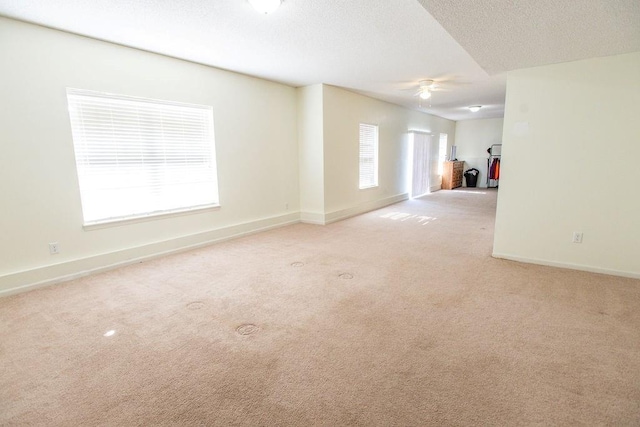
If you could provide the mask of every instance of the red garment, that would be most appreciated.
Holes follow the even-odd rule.
[[[500,160],[499,158],[495,158],[492,163],[490,167],[490,179],[494,180],[498,180],[499,179],[500,171]]]

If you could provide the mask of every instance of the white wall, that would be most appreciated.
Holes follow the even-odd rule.
[[[480,171],[477,184],[478,187],[487,187],[487,160],[489,156],[487,149],[493,144],[500,144],[502,141],[503,125],[504,121],[501,117],[493,119],[480,119],[457,121],[456,126],[455,144],[457,147],[457,159],[465,161],[465,171],[472,168],[475,168]],[[466,181],[462,184],[466,187]]]
[[[324,224],[324,149],[323,118],[323,84],[318,84],[297,89],[298,101],[298,136],[299,158],[300,206],[302,220],[306,222]]]
[[[637,166],[640,154],[640,53],[600,58],[509,72],[504,125],[501,177],[495,232],[494,255],[498,257],[631,276],[640,278],[640,195]],[[573,231],[584,232],[583,244],[575,244],[571,242]]]
[[[435,134],[431,156],[433,161],[431,183],[439,190],[441,182],[437,167],[438,151],[438,136],[440,132],[449,134],[449,141],[453,141],[455,134],[455,122],[404,108],[399,106],[364,96],[336,87],[324,85],[324,142],[325,210],[326,220],[330,221],[369,210],[406,198],[409,191],[407,184],[408,130],[419,130]],[[379,126],[379,187],[359,190],[359,123],[375,124]]]
[[[0,196],[2,203],[0,222],[4,245],[0,246],[0,295],[19,291],[21,287],[37,286],[153,256],[303,220],[325,223],[379,207],[406,198],[407,136],[410,129],[448,133],[450,144],[455,135],[455,123],[322,84],[300,89],[12,20],[0,17],[0,60],[3,65],[0,86]],[[66,99],[66,87],[70,87],[213,106],[221,208],[165,216],[87,229],[82,228],[82,214]],[[358,126],[360,122],[380,124],[380,187],[367,190],[358,190]],[[434,140],[432,184],[438,189],[437,136]],[[48,242],[58,242],[62,253],[49,255]]]
[[[0,17],[0,141],[2,152],[0,159],[0,221],[3,243],[0,247],[0,293],[13,288],[182,247],[298,220],[299,205],[296,91],[291,87],[6,19]],[[71,87],[213,106],[220,188],[221,209],[173,216],[84,231],[65,90]],[[60,242],[61,254],[49,255],[47,242]]]

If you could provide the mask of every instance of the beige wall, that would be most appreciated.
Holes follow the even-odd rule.
[[[0,292],[10,289],[133,259],[298,220],[299,207],[296,90],[287,86],[6,19],[0,17],[0,145],[0,196],[2,203],[0,222],[4,244],[0,246]],[[65,90],[70,87],[213,106],[221,208],[84,231]],[[49,255],[47,242],[60,242],[61,254]]]
[[[502,141],[503,125],[504,121],[501,117],[496,119],[481,119],[458,121],[456,125],[455,145],[457,146],[457,159],[465,161],[465,170],[475,168],[480,171],[477,184],[478,187],[487,187],[487,160],[489,156],[487,149],[494,144],[500,144]]]
[[[324,85],[324,141],[325,211],[326,219],[330,221],[376,208],[407,197],[409,190],[407,184],[408,130],[417,130],[429,132],[435,135],[432,146],[432,173],[431,182],[434,187],[440,188],[440,177],[437,173],[438,136],[440,132],[448,133],[450,144],[455,138],[455,122],[404,108],[399,106],[367,97],[336,87]],[[375,124],[379,126],[379,187],[361,190],[358,185],[359,163],[359,123]]]
[[[640,277],[640,194],[637,183],[639,174],[637,166],[640,153],[640,52],[509,72],[503,138],[503,161],[498,202],[494,250],[494,256],[531,262]],[[583,244],[572,243],[573,231],[584,232]]]
[[[410,129],[434,132],[434,153],[437,153],[437,133],[448,132],[450,144],[455,135],[455,123],[322,84],[300,89],[3,18],[0,18],[0,58],[3,65],[0,77],[0,196],[2,203],[0,224],[5,244],[0,247],[0,295],[20,291],[22,287],[37,286],[175,251],[303,220],[325,223],[379,207],[407,197],[407,134]],[[165,216],[84,230],[66,99],[66,87],[70,87],[213,106],[221,208]],[[380,124],[380,187],[367,190],[358,190],[358,124],[362,122]],[[49,255],[48,242],[59,242],[60,254]],[[432,182],[439,189],[435,154]]]
[[[318,84],[297,89],[298,101],[298,136],[299,158],[300,206],[303,221],[313,223],[323,223],[324,207],[324,171],[323,116],[323,84]]]

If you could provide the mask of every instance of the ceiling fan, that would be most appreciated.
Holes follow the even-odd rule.
[[[421,100],[426,100],[430,98],[432,91],[437,90],[438,86],[434,80],[421,80],[419,83],[419,87],[418,91],[413,96],[419,96]]]

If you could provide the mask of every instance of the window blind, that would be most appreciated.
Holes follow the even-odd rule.
[[[359,133],[359,189],[374,187],[378,185],[378,126],[367,124],[360,124]]]
[[[84,219],[85,224],[89,224],[218,205],[218,194],[212,107],[116,95],[76,89],[67,89],[67,96]]]

